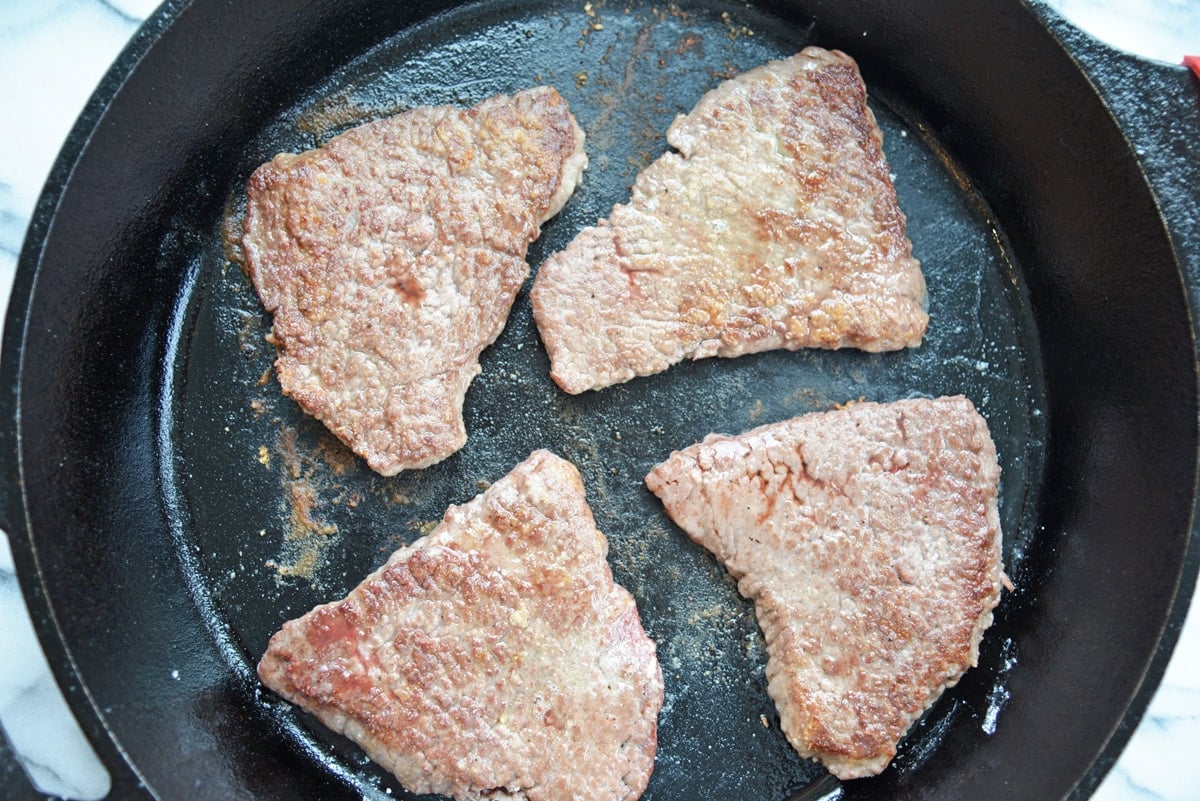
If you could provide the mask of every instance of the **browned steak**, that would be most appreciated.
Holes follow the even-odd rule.
[[[768,646],[768,692],[777,704],[784,734],[800,754],[818,758],[844,780],[878,773],[888,765],[905,730],[977,660],[980,637],[989,624],[1004,581],[997,502],[999,467],[985,421],[964,397],[860,404],[838,411],[810,414],[734,436],[714,435],[673,455],[647,475],[646,485],[662,499],[671,518],[726,566],[744,596],[752,600]]]
[[[595,525],[575,466],[545,451],[539,451],[468,504],[450,507],[438,529],[397,552],[343,600],[318,607],[274,634],[257,670],[266,685],[358,743],[414,793],[442,793],[459,799],[612,800],[639,798],[651,776],[657,741],[657,718],[665,693],[654,644],[645,634],[632,596],[614,582],[606,560],[607,541]]]
[[[244,244],[250,275],[266,309],[274,314],[273,337],[279,351],[276,367],[282,389],[383,475],[436,463],[460,448],[467,441],[461,410],[466,388],[479,372],[478,356],[502,331],[514,298],[530,271],[524,260],[528,244],[539,236],[539,225],[559,211],[573,191],[586,164],[581,131],[558,92],[542,87],[486,100],[474,108],[423,107],[349,130],[313,152],[280,155],[258,169],[248,181]]]
[[[548,259],[539,269],[532,292],[534,314],[552,363],[551,376],[566,392],[577,393],[662,371],[682,359],[737,355],[779,348],[849,347],[878,352],[919,345],[927,324],[924,280],[908,239],[881,145],[883,139],[865,99],[865,90],[855,62],[843,53],[810,47],[790,59],[769,63],[719,85],[670,126],[666,139],[678,152],[667,152],[638,176],[628,204],[615,206],[608,219],[582,231],[566,249]]]

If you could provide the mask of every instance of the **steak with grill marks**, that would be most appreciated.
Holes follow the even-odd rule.
[[[272,337],[280,352],[275,366],[283,392],[325,425],[384,476],[436,463],[462,447],[467,438],[461,411],[468,385],[479,372],[478,356],[502,331],[515,296],[530,271],[524,257],[541,224],[564,206],[586,165],[582,133],[561,96],[553,88],[541,87],[489,99],[470,109],[423,107],[351,129],[311,152],[278,155],[250,176],[243,242],[248,269],[263,304],[274,316]]]
[[[716,356],[730,357],[777,348],[856,348],[877,352],[918,346],[926,329],[925,286],[919,263],[914,258],[882,148],[882,139],[855,62],[843,53],[810,47],[790,59],[769,63],[726,82],[706,94],[689,114],[677,117],[665,135],[673,148],[638,175],[629,203],[615,206],[607,220],[585,230],[540,266],[531,295],[535,319],[551,361],[551,376],[567,393],[578,393],[661,371],[682,360]]]
[[[714,435],[675,454],[652,470],[645,480],[675,522],[723,563],[754,607],[767,644],[768,693],[778,706],[783,733],[801,755],[819,758],[837,777],[848,779],[882,772],[895,754],[898,741],[918,717],[977,660],[980,640],[1007,579],[1001,570],[1001,535],[997,507],[999,468],[986,423],[965,397],[900,401],[892,404],[859,403],[843,410],[810,414],[734,436]]]

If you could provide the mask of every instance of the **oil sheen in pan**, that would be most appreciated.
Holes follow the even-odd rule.
[[[538,447],[548,447],[579,466],[600,528],[608,536],[613,574],[636,596],[645,626],[658,645],[666,686],[657,764],[646,799],[777,799],[820,796],[833,787],[820,766],[797,757],[784,739],[765,687],[764,645],[751,608],[715,561],[672,525],[641,479],[664,456],[715,431],[733,432],[859,398],[884,401],[917,395],[967,394],[988,419],[1003,465],[1001,508],[1007,569],[1022,594],[1023,557],[1033,536],[1045,427],[1040,351],[1024,286],[999,230],[966,179],[899,100],[872,95],[900,200],[929,287],[930,329],[921,348],[900,353],[804,351],[695,362],[603,391],[570,398],[552,384],[524,290],[499,341],[485,353],[465,410],[470,440],[463,450],[438,466],[385,479],[374,474],[278,390],[266,337],[270,324],[236,259],[242,186],[228,186],[228,217],[182,235],[196,267],[174,366],[172,482],[185,524],[180,557],[233,671],[250,672],[281,622],[345,593],[399,546],[431,530],[449,504],[466,501]],[[529,251],[532,267],[627,197],[634,175],[667,148],[662,134],[672,119],[725,77],[820,41],[819,28],[796,26],[737,5],[669,6],[581,4],[577,8],[489,5],[464,8],[405,32],[351,63],[286,111],[247,148],[238,174],[243,177],[276,152],[310,148],[352,125],[418,104],[475,102],[490,95],[544,82],[562,91],[586,133],[591,164],[576,195]],[[902,776],[935,756],[942,740],[994,727],[1007,696],[1005,676],[1019,658],[1005,629],[1007,596],[982,644],[981,664],[945,695],[905,739],[893,769]],[[297,743],[369,798],[412,797],[349,743],[264,693]]]

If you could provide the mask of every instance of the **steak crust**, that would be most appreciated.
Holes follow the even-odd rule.
[[[651,776],[657,741],[657,717],[665,695],[654,643],[645,634],[632,596],[614,582],[606,560],[607,541],[597,530],[575,466],[545,451],[539,451],[468,504],[450,507],[438,529],[397,552],[343,600],[319,606],[274,634],[257,670],[265,685],[354,741],[413,793],[441,793],[459,799],[527,799],[531,801],[614,801],[639,798]]]
[[[540,87],[486,100],[473,108],[423,107],[351,129],[314,151],[276,156],[250,176],[243,243],[250,275],[265,308],[274,315],[272,337],[280,352],[275,366],[283,390],[383,475],[430,465],[458,450],[467,440],[461,409],[468,385],[479,372],[478,355],[500,335],[517,292],[530,272],[524,257],[542,222],[558,212],[574,190],[587,161],[582,149],[584,137],[562,97],[552,88]]]
[[[918,717],[977,660],[979,643],[1006,580],[1001,567],[1001,536],[997,506],[999,467],[985,421],[965,397],[857,404],[838,411],[805,415],[735,436],[712,435],[656,466],[645,479],[675,522],[726,566],[744,596],[753,601],[768,649],[768,690],[780,713],[782,731],[800,755],[818,758],[840,779],[879,774],[895,754],[898,741]]]
[[[773,349],[853,347],[875,352],[919,345],[927,325],[924,279],[912,251],[882,148],[882,139],[855,62],[843,53],[810,47],[788,60],[771,62],[727,81],[705,95],[690,113],[675,118],[666,139],[678,152],[667,152],[638,176],[628,204],[614,206],[609,218],[581,232],[565,250],[551,256],[538,270],[531,296],[535,318],[551,361],[551,377],[570,394],[662,371],[683,359],[739,355]]]

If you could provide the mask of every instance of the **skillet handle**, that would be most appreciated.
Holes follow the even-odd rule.
[[[1135,149],[1145,175],[1159,203],[1160,210],[1179,257],[1195,325],[1200,311],[1200,217],[1194,209],[1197,189],[1200,185],[1200,81],[1187,67],[1149,60],[1108,46],[1070,24],[1047,7],[1033,3],[1032,8],[1090,78]]]

